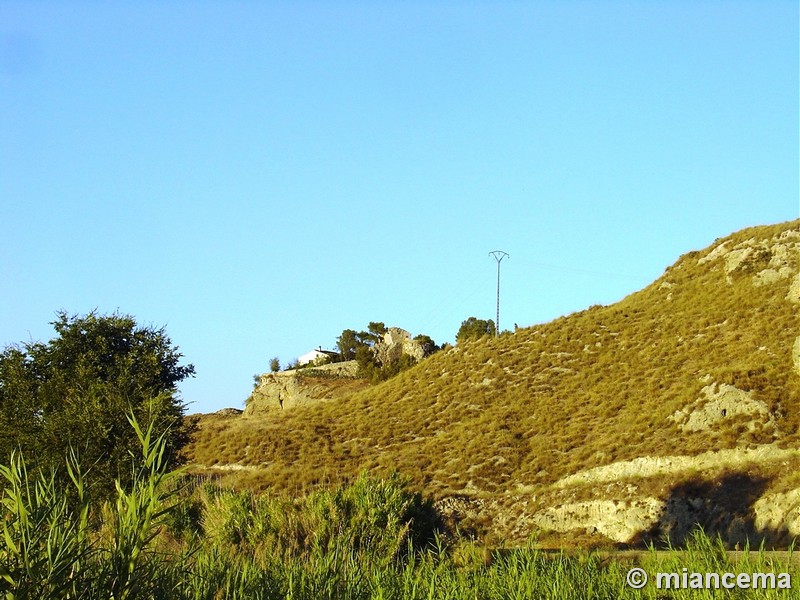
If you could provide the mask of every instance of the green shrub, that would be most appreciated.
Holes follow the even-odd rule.
[[[206,487],[204,491],[204,508],[200,522],[203,532],[207,539],[215,543],[228,544],[239,544],[247,540],[253,522],[251,493],[246,491],[237,492],[232,490]]]

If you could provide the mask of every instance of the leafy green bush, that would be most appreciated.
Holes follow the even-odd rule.
[[[396,475],[383,479],[370,478],[363,472],[352,484],[332,489],[321,489],[301,498],[265,495],[255,496],[249,492],[207,487],[200,493],[204,506],[201,520],[203,533],[208,541],[219,546],[237,546],[240,551],[292,558],[319,556],[336,551],[386,562],[397,560],[408,546],[423,547],[433,540],[440,525],[431,504],[406,488],[406,481]]]
[[[93,492],[113,498],[115,478],[128,488],[130,484],[130,452],[136,453],[139,442],[126,423],[126,415],[132,410],[138,421],[165,435],[165,459],[173,465],[177,464],[178,452],[187,441],[190,433],[183,419],[184,406],[178,397],[177,384],[194,374],[194,366],[180,364],[181,355],[163,329],[138,326],[132,317],[116,314],[105,316],[92,313],[81,317],[69,315],[62,310],[52,324],[58,335],[47,343],[31,343],[5,349],[0,355],[0,461],[6,461],[13,450],[21,449],[31,465],[47,470],[63,467],[63,458],[71,447],[79,452],[82,462],[94,465],[85,475],[90,483],[102,485]]]
[[[420,495],[406,490],[406,481],[396,474],[386,479],[372,479],[362,472],[352,484],[341,487],[334,491],[322,490],[309,495],[307,506],[314,523],[313,529],[315,536],[314,544],[317,550],[329,551],[335,547],[343,547],[352,552],[376,557],[381,561],[396,560],[407,546],[421,547],[433,540],[438,528],[438,524],[431,503],[423,501]]]

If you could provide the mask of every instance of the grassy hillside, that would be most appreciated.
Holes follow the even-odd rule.
[[[198,465],[235,464],[229,474],[235,484],[293,490],[354,477],[363,468],[385,473],[397,469],[421,489],[436,496],[459,494],[494,497],[501,493],[534,492],[580,470],[644,456],[696,455],[707,451],[772,444],[782,447],[797,446],[800,421],[800,379],[792,362],[792,347],[800,332],[800,305],[796,302],[800,235],[800,220],[772,226],[749,228],[717,241],[705,250],[686,253],[653,284],[610,306],[597,306],[550,322],[491,339],[485,338],[435,355],[393,379],[336,401],[280,412],[261,419],[205,416],[187,458]],[[714,400],[735,386],[737,395]]]

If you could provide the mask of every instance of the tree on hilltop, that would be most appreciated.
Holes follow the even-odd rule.
[[[476,339],[483,336],[494,336],[496,331],[494,320],[484,320],[474,317],[470,317],[463,321],[456,335],[456,344],[461,343],[472,339]]]
[[[438,346],[430,336],[423,334],[419,334],[412,339],[419,344],[423,350],[423,355],[426,357],[440,350],[442,348]]]
[[[368,332],[372,337],[372,341],[376,342],[380,340],[388,330],[388,329],[383,322],[370,322],[368,325]]]
[[[381,340],[388,329],[383,322],[370,322],[368,326],[368,331],[363,331],[357,332],[352,329],[344,329],[337,340],[337,347],[339,354],[340,360],[344,361],[353,360],[358,360],[359,356],[363,358],[367,356],[367,351],[378,342]]]
[[[370,322],[366,331],[357,332],[352,329],[345,329],[336,341],[340,360],[356,360],[358,364],[358,373],[363,377],[370,379],[374,382],[385,380],[410,367],[416,363],[416,357],[404,354],[384,364],[376,352],[377,347],[384,341],[384,336],[390,329],[382,322]],[[413,338],[422,348],[422,358],[427,357],[440,349],[430,336],[421,334]]]
[[[340,359],[344,361],[354,360],[356,356],[356,352],[361,344],[357,331],[350,329],[345,329],[337,340],[337,347]]]

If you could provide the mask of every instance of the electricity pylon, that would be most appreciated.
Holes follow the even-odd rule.
[[[500,313],[500,263],[505,258],[510,258],[509,254],[503,251],[496,250],[489,253],[490,256],[494,257],[497,262],[497,294],[496,315],[495,328],[496,326],[495,336],[499,335],[500,329],[499,315]]]

